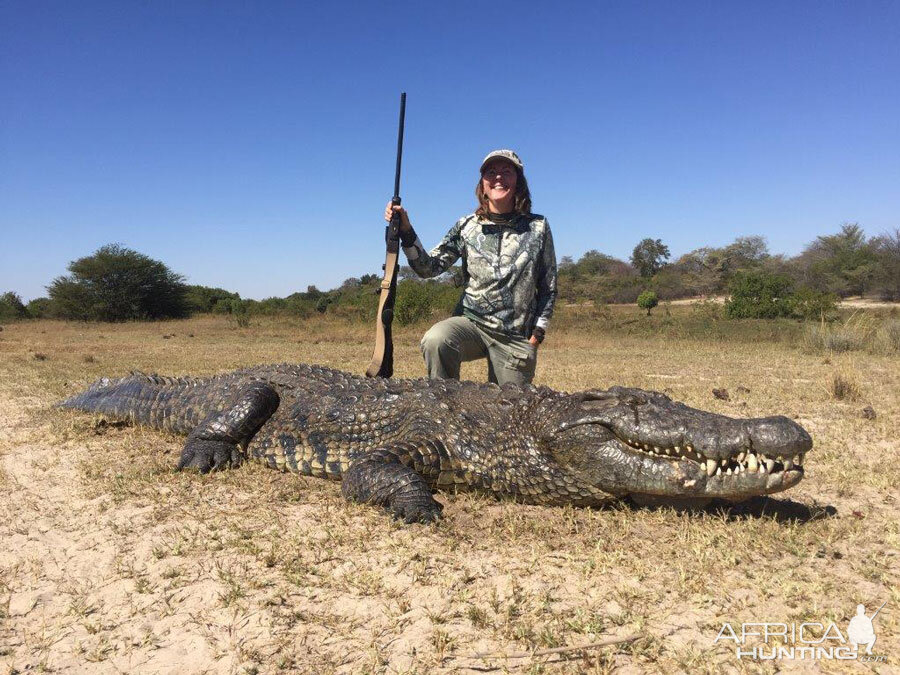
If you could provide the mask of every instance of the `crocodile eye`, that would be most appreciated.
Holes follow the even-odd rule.
[[[606,399],[588,399],[581,402],[578,408],[585,413],[590,413],[604,411],[616,407],[618,403],[618,399],[604,398]]]
[[[558,426],[553,433],[553,437],[556,442],[567,443],[573,443],[577,445],[589,445],[599,442],[604,442],[610,438],[614,437],[614,433],[597,419],[584,418]]]

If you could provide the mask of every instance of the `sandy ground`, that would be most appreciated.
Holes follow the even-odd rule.
[[[123,365],[167,372],[216,372],[244,362],[277,361],[276,353],[349,369],[368,346],[368,336],[322,334],[299,345],[292,328],[259,326],[242,332],[218,323],[107,327],[42,324],[5,327],[0,342],[0,662],[10,672],[254,673],[259,672],[841,672],[849,668],[894,673],[900,656],[900,537],[896,492],[900,447],[894,435],[900,408],[900,368],[892,358],[859,355],[839,366],[863,388],[859,400],[835,402],[822,385],[837,367],[836,357],[813,357],[779,347],[671,344],[668,358],[646,360],[659,343],[576,334],[559,336],[543,356],[539,380],[566,389],[621,383],[666,390],[689,403],[733,415],[792,414],[817,438],[809,478],[789,494],[730,511],[691,513],[636,508],[618,503],[600,510],[536,508],[463,495],[443,495],[446,519],[437,526],[401,526],[369,508],[344,502],[335,483],[287,476],[255,466],[207,477],[171,472],[181,439],[49,408],[53,402],[105,372],[123,372]],[[738,661],[730,644],[712,644],[723,623],[833,621],[844,630],[859,601],[870,610],[885,600],[874,663]],[[560,656],[539,651],[631,637],[639,640]],[[414,348],[403,348],[397,358],[411,372],[418,366]],[[715,385],[729,388],[731,401],[717,401],[708,393]],[[859,414],[866,403],[878,411],[874,422]]]

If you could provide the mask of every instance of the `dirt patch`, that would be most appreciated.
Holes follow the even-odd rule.
[[[900,649],[898,628],[900,540],[895,492],[900,480],[900,452],[895,423],[900,417],[900,367],[889,356],[849,355],[860,382],[860,401],[835,401],[822,383],[845,364],[838,355],[826,362],[781,345],[758,344],[723,350],[722,344],[573,332],[556,332],[541,349],[539,383],[570,390],[619,384],[662,389],[688,404],[739,417],[784,413],[805,424],[816,440],[805,481],[788,493],[730,510],[687,513],[619,504],[596,510],[524,506],[465,495],[440,495],[446,518],[436,526],[402,526],[373,509],[344,502],[336,483],[284,475],[256,466],[206,477],[171,472],[182,439],[51,409],[49,405],[101,375],[140,370],[200,375],[258,362],[305,361],[360,371],[368,360],[365,327],[274,321],[239,329],[223,320],[201,319],[183,322],[95,326],[42,322],[7,326],[0,341],[0,542],[0,661],[9,671],[174,672],[558,672],[758,670],[765,666],[736,660],[733,643],[713,643],[723,623],[833,621],[844,631],[859,602],[871,610],[888,600],[876,622],[877,648],[895,668]],[[419,376],[418,330],[398,330],[398,375]],[[554,649],[638,634],[638,640],[582,652],[547,653]],[[782,671],[838,670],[832,662],[777,662]],[[483,379],[481,363],[463,371],[471,379]],[[711,388],[729,389],[729,401],[713,398]],[[879,411],[874,420],[858,414],[864,404]]]

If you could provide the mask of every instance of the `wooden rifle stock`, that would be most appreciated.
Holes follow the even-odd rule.
[[[393,352],[392,325],[398,273],[400,240],[399,234],[400,218],[395,212],[385,230],[386,253],[383,279],[381,283],[378,309],[376,317],[375,347],[372,359],[366,371],[366,377],[382,377],[389,378],[393,373]],[[399,194],[405,113],[406,93],[401,93],[398,138],[394,190],[392,205],[398,205],[402,202]]]

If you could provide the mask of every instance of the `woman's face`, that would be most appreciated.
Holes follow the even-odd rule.
[[[515,193],[517,182],[517,172],[514,166],[509,162],[501,160],[497,160],[487,164],[482,173],[482,189],[489,202],[492,211],[502,213],[511,211],[514,205]]]

